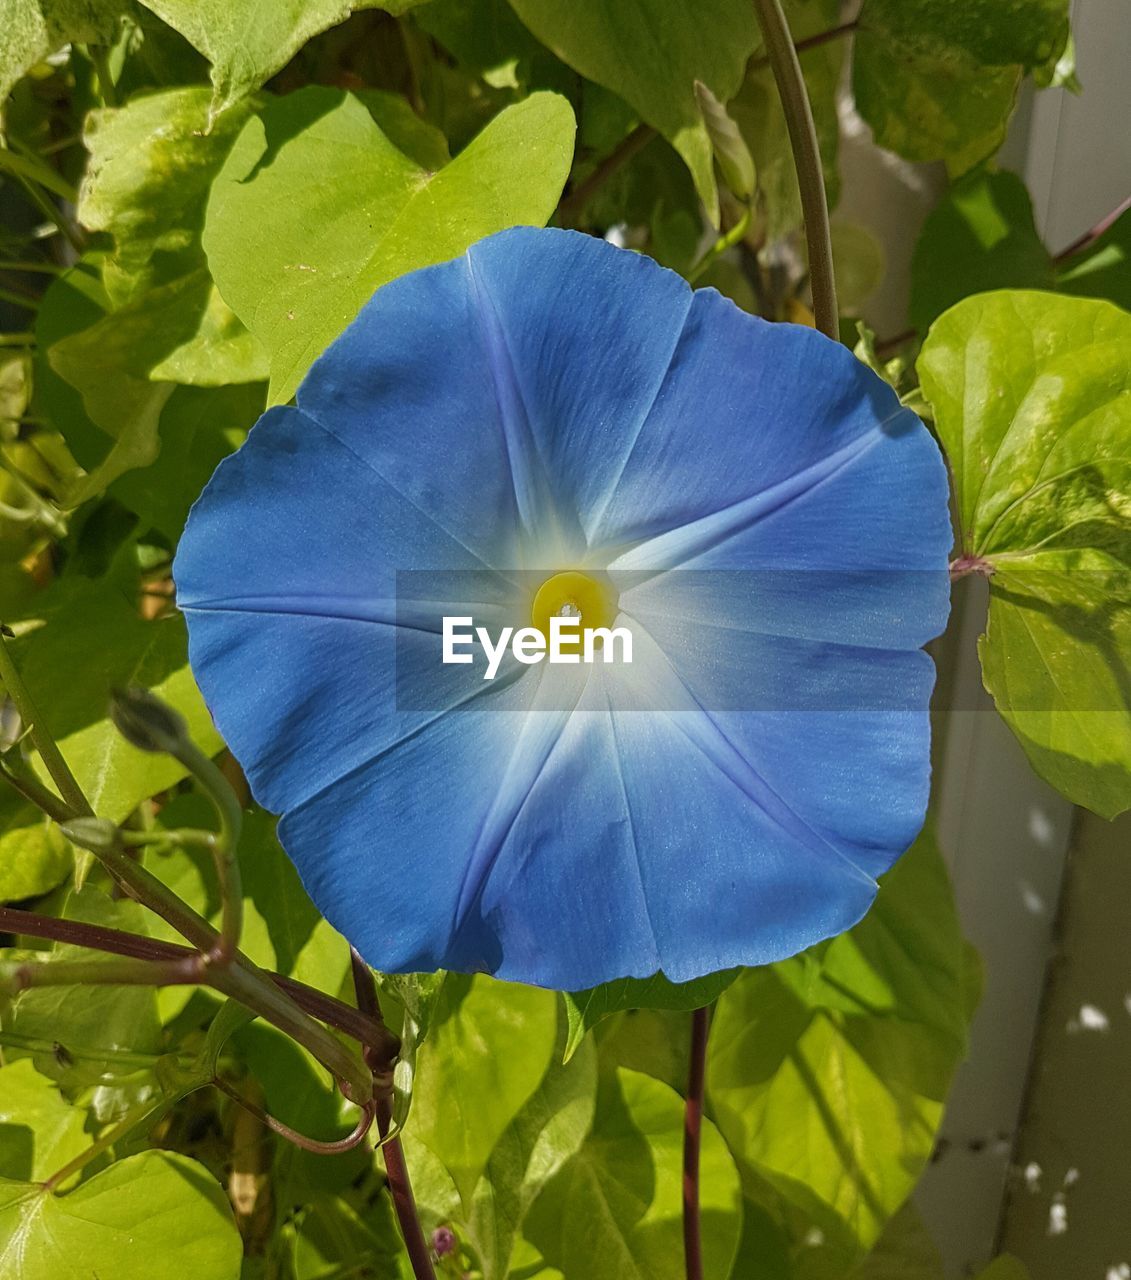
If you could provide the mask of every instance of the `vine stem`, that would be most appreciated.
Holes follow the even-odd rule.
[[[162,917],[201,953],[178,962],[173,972],[178,981],[192,980],[178,976],[191,966],[199,981],[237,1000],[308,1049],[331,1072],[348,1098],[364,1105],[372,1074],[328,1029],[312,1018],[245,956],[236,951],[225,931],[220,933],[143,866],[128,855],[117,838],[91,850],[126,894]],[[0,629],[0,679],[65,803],[72,811],[69,817],[84,819],[92,817],[92,809],[37,708],[10,655],[5,637]],[[217,779],[207,772],[202,784],[221,813],[221,839],[238,836],[238,815],[224,814],[225,802],[211,795]],[[151,960],[153,984],[163,984],[171,975],[166,962]],[[224,919],[228,929],[239,924],[239,908],[225,908]],[[221,887],[239,887],[229,868]]]
[[[801,39],[795,42],[795,49],[799,54],[854,33],[858,27],[858,20],[851,20],[832,28]],[[752,59],[748,66],[748,70],[761,69],[772,64],[769,55],[763,55]]]
[[[598,164],[597,168],[562,200],[558,207],[558,221],[560,225],[568,227],[574,224],[588,202],[610,177],[634,156],[658,134],[650,125],[642,123],[632,130],[605,159]]]
[[[431,1253],[420,1222],[402,1145],[398,1137],[387,1138],[392,1121],[391,1092],[378,1078],[379,1065],[366,1050],[362,1052],[374,1073],[376,1116],[379,1134],[384,1141],[381,1147],[390,1193],[415,1280],[436,1280]],[[383,1022],[375,981],[371,971],[356,949],[351,947],[351,963],[354,986],[359,1010],[373,1018]]]
[[[162,1099],[156,1102],[147,1101],[128,1113],[124,1118],[53,1174],[41,1184],[45,1190],[55,1193],[61,1185],[92,1162],[122,1138],[148,1121],[155,1118],[172,1104],[173,1099]]]
[[[1058,266],[1079,253],[1090,247],[1125,213],[1131,209],[1131,196],[1129,196],[1094,226],[1060,252],[1055,255],[1054,262]]]
[[[686,1274],[687,1280],[703,1280],[699,1192],[701,1131],[704,1100],[707,1045],[710,1007],[702,1007],[693,1012],[689,1071],[685,1110],[683,1154],[683,1230]]]
[[[197,954],[192,948],[102,926],[41,915],[17,908],[0,906],[0,931],[83,947],[112,954],[154,961],[185,960]],[[397,1051],[397,1041],[384,1025],[334,997],[287,976],[265,969],[264,974],[308,1014],[345,1033],[387,1062]]]
[[[814,316],[817,328],[835,341],[839,339],[839,316],[833,267],[830,224],[824,178],[814,119],[798,56],[780,0],[752,0],[783,107],[797,173],[808,248]]]
[[[44,724],[32,699],[11,657],[6,638],[0,632],[0,680],[16,708],[22,722],[62,798],[77,815],[92,816],[92,810],[56,743]]]

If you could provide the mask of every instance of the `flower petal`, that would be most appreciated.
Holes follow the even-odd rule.
[[[469,667],[441,667],[441,635],[405,625],[406,604],[398,598],[397,563],[461,563],[475,572],[457,575],[488,597],[475,611],[482,617],[510,614],[513,587],[504,576],[484,571],[477,557],[387,485],[335,437],[297,410],[277,407],[263,416],[240,451],[222,464],[193,510],[174,565],[179,604],[188,619],[192,666],[218,726],[245,769],[258,801],[276,811],[292,806],[445,709],[491,688]],[[425,628],[442,608],[425,609]],[[400,702],[420,708],[410,714],[397,711]]]

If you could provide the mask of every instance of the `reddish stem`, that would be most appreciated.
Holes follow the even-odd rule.
[[[145,960],[176,961],[199,957],[199,952],[194,949],[102,926],[60,919],[0,905],[0,931],[10,932]],[[382,1024],[318,990],[281,974],[267,973],[273,982],[294,1000],[305,1012],[346,1033],[363,1045],[365,1052],[384,1064],[386,1069],[393,1047],[392,1036]]]
[[[402,1145],[395,1136],[381,1146],[390,1193],[407,1252],[416,1280],[436,1280],[431,1253],[418,1214]],[[373,1019],[382,1021],[379,999],[373,974],[357,951],[351,947],[352,972],[359,1011]],[[380,1087],[379,1077],[382,1070],[387,1071],[387,1064],[379,1061],[366,1046],[362,1054],[375,1076],[375,1101],[378,1130],[383,1140],[388,1134],[392,1119],[392,1109],[389,1089]]]
[[[1055,264],[1059,265],[1089,247],[1102,237],[1121,216],[1131,208],[1131,195],[1095,225],[1054,257]]]
[[[558,208],[558,223],[568,228],[576,222],[588,202],[610,177],[656,136],[656,130],[646,124],[640,124],[621,141],[618,145],[597,167],[590,175],[569,192],[561,201]]]
[[[962,555],[950,562],[949,571],[950,580],[953,582],[971,574],[976,574],[988,578],[992,577],[995,571],[994,564],[982,557],[974,555]]]
[[[703,1007],[693,1012],[689,1072],[685,1111],[683,1158],[683,1227],[686,1273],[687,1280],[703,1280],[699,1194],[700,1152],[709,1016],[709,1008]]]
[[[857,30],[858,24],[857,20],[852,20],[835,27],[795,41],[794,46],[798,54],[802,53],[853,33]],[[749,70],[767,68],[771,63],[768,55],[762,55],[752,59],[749,65]]]

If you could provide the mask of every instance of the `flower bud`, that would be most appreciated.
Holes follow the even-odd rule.
[[[454,1232],[448,1226],[439,1226],[432,1232],[432,1247],[435,1254],[439,1259],[452,1254],[455,1250],[457,1242]]]
[[[119,832],[115,824],[107,819],[92,817],[78,817],[60,825],[61,832],[71,843],[95,853],[99,853],[111,850],[118,844]]]
[[[186,722],[178,713],[147,690],[134,686],[114,692],[111,703],[110,715],[117,729],[128,742],[145,752],[176,754],[190,741]]]

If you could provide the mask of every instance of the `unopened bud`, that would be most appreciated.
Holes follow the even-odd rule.
[[[437,1258],[442,1258],[450,1255],[456,1250],[457,1241],[454,1232],[448,1226],[439,1226],[432,1232],[432,1248]]]
[[[187,725],[182,716],[147,690],[134,686],[115,692],[112,698],[110,713],[114,724],[125,739],[139,749],[147,752],[177,754],[189,741]]]
[[[117,826],[109,820],[95,817],[78,817],[60,825],[61,832],[72,843],[97,854],[114,849],[118,845],[119,834]]]
[[[740,201],[749,202],[756,190],[756,169],[751,153],[736,124],[723,105],[703,82],[697,80],[694,86],[696,98],[721,176],[728,187]]]

